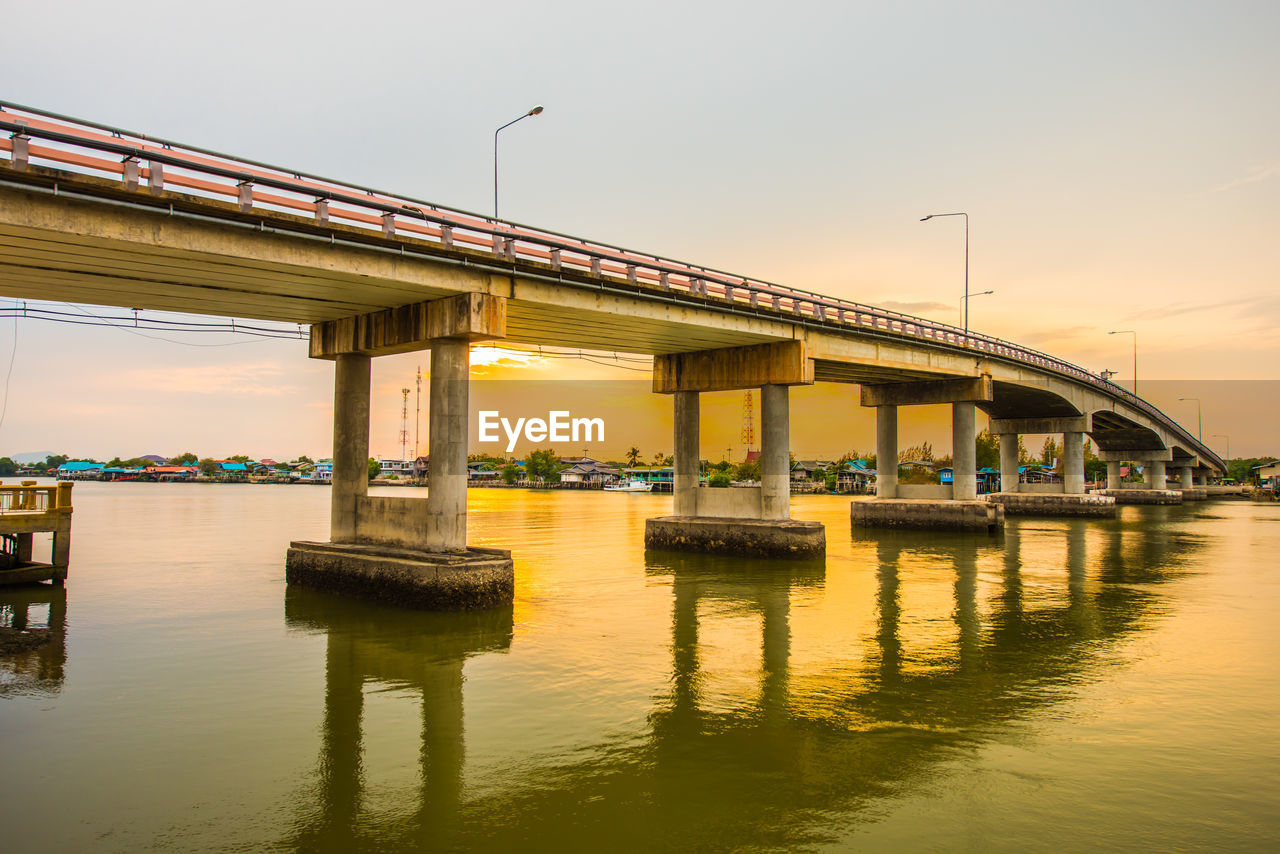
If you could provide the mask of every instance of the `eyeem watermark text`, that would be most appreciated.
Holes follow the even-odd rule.
[[[549,411],[547,419],[522,417],[515,420],[514,424],[495,410],[480,410],[479,415],[479,432],[478,441],[482,443],[500,442],[499,428],[507,438],[506,453],[513,452],[521,434],[529,443],[550,442],[604,442],[604,418],[572,418],[570,411]]]

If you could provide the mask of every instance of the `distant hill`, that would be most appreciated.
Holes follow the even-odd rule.
[[[11,455],[11,459],[16,463],[21,464],[29,464],[39,462],[43,462],[48,456],[52,456],[57,452],[49,451],[42,451],[40,452],[29,452]]]

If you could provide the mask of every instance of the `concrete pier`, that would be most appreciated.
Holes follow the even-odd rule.
[[[60,586],[68,576],[72,512],[72,483],[64,481],[52,486],[36,486],[33,480],[14,486],[0,485],[0,535],[4,535],[6,548],[0,555],[0,585],[24,584],[48,581]],[[34,561],[33,540],[35,533],[51,533],[52,539],[49,562]]]
[[[466,610],[510,604],[514,591],[514,570],[509,551],[467,547],[467,444],[470,342],[505,336],[505,300],[484,294],[467,294],[312,328],[311,356],[335,360],[334,447],[330,543],[293,542],[286,555],[286,580],[290,583],[411,607],[444,610]],[[431,352],[430,399],[430,466],[426,499],[368,496],[370,356],[428,348]]]
[[[877,499],[854,501],[851,505],[851,522],[853,527],[891,528],[965,531],[989,534],[998,532],[1004,525],[1005,510],[1001,505],[977,500],[968,501],[915,499]]]
[[[825,529],[820,523],[790,520],[789,385],[812,383],[812,362],[805,355],[804,343],[797,341],[780,346],[768,345],[660,356],[655,359],[653,391],[672,395],[674,412],[673,515],[646,520],[645,548],[772,557],[811,557],[825,554]],[[700,392],[755,387],[760,387],[762,407],[761,486],[726,489],[699,486],[700,426]]]
[[[973,501],[977,498],[976,477],[976,445],[975,404],[971,401],[956,401],[952,406],[953,468],[953,499],[960,501]]]
[[[1019,491],[1020,476],[1019,469],[1019,433],[1002,433],[1000,437],[1000,488],[1002,493],[1011,494]]]
[[[897,409],[896,405],[881,405],[876,407],[876,445],[877,453],[876,476],[876,497],[880,499],[894,499],[897,494],[898,428]]]
[[[1063,462],[1063,490],[1065,494],[1080,495],[1085,494],[1085,474],[1084,469],[1083,432],[1067,431],[1063,435],[1064,439]]]
[[[1002,493],[986,495],[987,501],[1002,506],[1007,516],[1083,517],[1094,518],[1114,518],[1117,513],[1117,502],[1114,497],[1097,494],[1040,493]]]
[[[1181,504],[1183,499],[1182,492],[1178,490],[1156,489],[1106,489],[1094,491],[1095,495],[1108,496],[1113,497],[1118,505],[1168,505]]]

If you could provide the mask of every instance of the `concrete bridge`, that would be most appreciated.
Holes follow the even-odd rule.
[[[646,536],[653,545],[802,555],[824,550],[822,526],[790,519],[788,389],[817,382],[858,383],[863,405],[876,407],[878,460],[897,460],[899,406],[947,403],[953,407],[954,484],[920,495],[882,465],[876,501],[854,503],[855,523],[995,528],[1007,511],[1105,512],[1119,500],[1173,501],[1226,466],[1214,453],[1155,407],[1096,375],[1050,355],[917,317],[343,183],[8,103],[0,110],[0,295],[310,324],[310,356],[335,361],[334,469],[331,543],[295,545],[290,558],[291,577],[329,587],[359,588],[370,573],[397,576],[412,562],[428,561],[438,582],[424,604],[480,604],[511,595],[509,554],[466,549],[466,497],[469,346],[474,341],[495,340],[654,355],[653,391],[673,396],[675,412],[674,516],[652,521]],[[426,501],[369,497],[366,483],[370,360],[376,356],[426,349],[431,351],[429,496]],[[699,394],[754,387],[762,390],[762,484],[752,491],[698,488]],[[1065,474],[1060,496],[1021,496],[1015,476],[1019,433],[1063,433]],[[1002,438],[1002,497],[976,502],[975,413],[980,408]],[[1110,464],[1112,496],[1085,496],[1082,446],[1087,433]],[[1120,461],[1144,462],[1149,490],[1118,492]],[[1167,489],[1168,469],[1179,472],[1178,490]]]

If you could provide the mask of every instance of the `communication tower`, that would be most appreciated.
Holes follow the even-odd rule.
[[[751,452],[755,443],[754,414],[753,391],[746,390],[743,403],[740,439],[745,452]]]
[[[422,379],[421,368],[419,365],[417,369],[416,380],[415,417],[414,440],[414,446],[415,450],[414,457],[415,461],[420,455],[420,410]]]
[[[401,390],[403,399],[402,404],[402,411],[401,426],[399,438],[402,450],[402,462],[407,461],[407,448],[409,440],[409,433],[407,423],[407,402],[411,389],[406,387]]]

